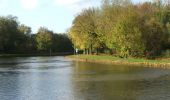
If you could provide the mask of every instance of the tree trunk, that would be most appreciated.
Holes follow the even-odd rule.
[[[92,53],[92,45],[91,43],[90,50],[90,56]]]

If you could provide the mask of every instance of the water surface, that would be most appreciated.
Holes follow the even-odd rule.
[[[0,100],[170,100],[170,70],[164,69],[159,69],[139,67],[126,66],[106,65],[90,63],[80,62],[73,62],[63,57],[16,57],[12,58],[0,58]]]

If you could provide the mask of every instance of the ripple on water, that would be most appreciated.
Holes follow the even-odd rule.
[[[72,62],[62,57],[18,57],[16,58],[6,58],[4,59],[0,58],[0,99],[5,100],[170,100],[170,92],[169,94],[170,86],[170,70],[138,67],[120,66],[105,65],[88,63]]]

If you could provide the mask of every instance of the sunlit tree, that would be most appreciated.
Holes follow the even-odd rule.
[[[53,32],[44,27],[40,27],[39,29],[36,37],[37,45],[38,50],[46,51],[50,51],[51,49],[52,44],[53,40]]]

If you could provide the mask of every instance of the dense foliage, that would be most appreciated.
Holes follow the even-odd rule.
[[[72,44],[67,35],[68,34],[56,34],[48,29],[44,27],[40,27],[37,33],[35,34],[32,33],[31,27],[27,26],[23,24],[19,24],[19,22],[17,19],[17,17],[11,16],[1,16],[0,19],[0,53],[37,53],[41,52],[43,53],[54,52],[52,53],[61,52],[73,52],[73,49]]]
[[[73,22],[72,26],[69,31],[69,36],[76,48],[82,49],[86,53],[91,53],[95,52],[98,53],[98,51],[103,52],[107,50],[111,53],[121,57],[153,57],[161,55],[163,51],[170,49],[170,0],[153,0],[149,2],[144,2],[139,4],[135,4],[128,0],[103,0],[101,7],[97,8],[90,8],[84,10],[76,16]]]

